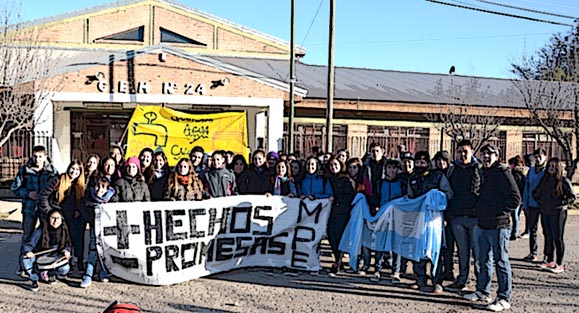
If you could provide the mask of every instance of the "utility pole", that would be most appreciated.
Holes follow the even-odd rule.
[[[335,8],[336,0],[330,0],[330,11],[329,34],[329,43],[328,66],[328,74],[327,97],[328,99],[326,117],[326,129],[327,137],[326,148],[326,152],[331,152],[333,147],[333,108],[334,86],[334,39],[335,17]]]
[[[291,0],[291,17],[290,46],[290,85],[289,106],[288,129],[288,152],[293,154],[294,150],[294,127],[295,101],[294,97],[295,83],[296,80],[295,75],[295,44],[294,39],[295,17],[295,0]]]

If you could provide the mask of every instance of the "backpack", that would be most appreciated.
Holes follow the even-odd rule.
[[[120,303],[117,301],[115,301],[108,306],[103,313],[130,313],[141,312],[141,310],[138,305],[131,303]]]

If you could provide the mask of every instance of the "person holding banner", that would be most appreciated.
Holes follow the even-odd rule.
[[[245,194],[264,195],[272,189],[271,184],[270,177],[272,173],[267,164],[266,159],[266,153],[262,150],[256,150],[253,154],[252,164],[248,170],[244,173],[242,175],[240,179],[239,192],[241,194]]]
[[[280,159],[275,166],[275,176],[271,176],[272,186],[273,188],[269,194],[274,195],[293,197],[297,196],[297,191],[292,177],[289,171],[289,167],[288,162]]]
[[[89,188],[86,193],[82,213],[84,221],[90,225],[90,235],[89,248],[87,260],[87,264],[80,287],[83,288],[88,288],[91,284],[94,270],[98,257],[96,246],[95,219],[95,210],[99,205],[111,202],[117,202],[117,197],[115,191],[108,180],[104,178],[100,178],[95,184],[94,186]],[[100,277],[103,282],[108,282],[108,274],[102,262],[100,262],[101,270]]]
[[[355,182],[346,174],[345,165],[340,162],[336,157],[332,157],[328,162],[328,167],[330,171],[331,175],[329,179],[333,196],[329,198],[332,202],[332,206],[329,219],[328,220],[327,233],[334,258],[334,262],[331,269],[330,276],[334,277],[339,274],[342,263],[342,253],[339,248],[340,241],[350,218],[350,213],[355,194]]]
[[[168,164],[168,160],[166,154],[162,151],[158,151],[154,153],[152,164],[144,173],[144,175],[147,185],[148,185],[151,198],[151,201],[164,201],[164,193],[167,188],[168,177],[171,172]]]
[[[414,173],[409,177],[407,189],[409,198],[416,198],[424,194],[433,189],[437,189],[446,194],[447,201],[453,198],[453,192],[447,178],[441,171],[430,171],[430,154],[426,151],[419,151],[415,154],[414,163]],[[410,286],[411,289],[418,289],[424,292],[427,285],[427,278],[426,269],[429,259],[423,259],[418,262],[413,262],[413,270],[417,277],[416,283]],[[442,266],[438,265],[434,274],[432,272],[434,288],[434,293],[441,293],[443,290],[441,285],[442,281]],[[442,265],[442,262],[437,263]]]
[[[306,173],[304,178],[298,186],[298,193],[301,199],[307,199],[311,200],[320,199],[324,199],[329,198],[333,196],[331,185],[328,179],[318,174],[318,168],[320,167],[320,163],[316,157],[310,156],[306,161]]]
[[[206,192],[209,197],[213,198],[237,195],[237,186],[235,176],[226,166],[225,151],[219,150],[212,153],[213,163],[212,168],[207,172],[202,175]]]
[[[483,176],[480,194],[475,206],[475,212],[478,219],[477,237],[478,241],[478,255],[480,267],[480,272],[477,277],[476,292],[465,295],[464,298],[474,303],[477,308],[479,304],[487,304],[484,309],[498,312],[511,308],[510,299],[512,288],[512,272],[509,259],[508,248],[510,233],[510,214],[521,204],[521,197],[516,183],[508,167],[499,162],[499,149],[493,145],[487,144],[481,148],[483,171]],[[490,295],[493,272],[493,265],[497,270],[497,278],[498,286],[497,297],[493,303]]]
[[[119,202],[146,202],[150,201],[150,195],[148,187],[144,180],[144,178],[140,171],[140,161],[137,157],[133,156],[126,161],[124,169],[124,175],[113,184],[119,198]]]
[[[84,266],[83,258],[84,254],[84,234],[85,230],[83,220],[81,214],[82,199],[84,198],[86,186],[85,185],[84,166],[80,160],[73,160],[69,165],[66,172],[58,176],[51,179],[40,194],[39,208],[42,216],[45,217],[51,209],[57,208],[61,210],[64,216],[67,227],[70,231],[71,239],[73,244],[75,257],[73,263],[81,271]]]
[[[57,208],[53,208],[48,213],[44,223],[42,223],[42,227],[37,229],[28,239],[23,245],[21,251],[21,264],[32,282],[30,287],[31,291],[38,291],[39,288],[38,283],[39,278],[38,273],[35,269],[39,255],[43,255],[44,259],[51,259],[51,263],[47,263],[45,267],[51,267],[51,270],[45,270],[40,272],[41,278],[50,284],[56,283],[56,279],[55,275],[63,276],[67,275],[70,269],[67,260],[70,259],[72,250],[70,237],[67,225],[64,222],[64,216],[62,211]],[[48,253],[53,253],[49,257]]]
[[[164,193],[164,199],[171,201],[195,201],[204,199],[205,192],[201,180],[194,171],[191,161],[187,158],[181,158],[175,167],[175,171],[168,176],[167,188]]]
[[[194,168],[198,176],[201,176],[203,172],[203,166],[202,162],[204,158],[205,154],[203,147],[199,146],[194,146],[189,154],[189,157]]]

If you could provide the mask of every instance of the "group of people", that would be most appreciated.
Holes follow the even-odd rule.
[[[471,142],[463,139],[456,147],[456,159],[452,160],[448,152],[440,150],[432,159],[427,151],[400,151],[400,159],[386,159],[384,148],[377,144],[371,144],[369,151],[362,159],[352,157],[343,149],[334,154],[315,152],[304,160],[297,155],[257,150],[252,153],[249,165],[244,156],[221,150],[207,154],[201,146],[192,147],[189,158],[181,158],[172,169],[165,153],[146,148],[137,156],[125,157],[121,146],[112,145],[107,156],[91,155],[84,161],[72,160],[65,173],[59,175],[51,164],[43,146],[34,147],[32,157],[19,171],[11,189],[22,199],[23,233],[19,273],[32,281],[31,290],[38,290],[39,279],[49,283],[56,282],[56,276],[66,275],[70,269],[69,264],[41,272],[34,267],[36,258],[47,251],[70,260],[71,264],[84,274],[80,287],[86,288],[91,285],[95,269],[99,264],[101,281],[107,281],[109,275],[105,266],[99,262],[94,229],[96,205],[111,202],[168,201],[192,201],[237,195],[275,195],[308,199],[330,199],[332,206],[327,227],[327,236],[334,258],[329,276],[339,275],[343,267],[340,240],[349,221],[352,202],[357,193],[363,193],[373,214],[399,197],[416,198],[436,188],[446,195],[448,204],[445,214],[444,243],[438,268],[431,275],[434,292],[465,291],[469,280],[471,258],[475,259],[476,292],[464,295],[470,301],[483,303],[496,311],[509,308],[512,278],[508,255],[508,241],[527,237],[518,233],[520,211],[525,213],[531,253],[524,260],[538,261],[536,240],[538,220],[541,220],[545,240],[543,268],[556,273],[563,272],[564,243],[563,237],[568,205],[576,199],[571,184],[563,173],[562,163],[556,158],[547,159],[545,150],[535,150],[535,164],[526,172],[520,156],[509,160],[510,168],[500,162],[498,148],[488,144],[479,150],[480,158],[475,157]],[[393,253],[363,248],[359,273],[363,274],[369,270],[373,253],[375,270],[372,281],[380,281],[383,267],[392,267],[391,279],[395,282],[406,272],[408,260]],[[413,271],[416,281],[411,288],[427,291],[427,266],[430,260],[413,261]],[[493,267],[496,267],[499,287],[497,298],[492,302],[490,289]],[[88,258],[84,260],[84,236],[88,224],[90,231]],[[454,247],[458,250],[459,276],[454,278]],[[451,280],[453,284],[443,287],[443,280]],[[289,270],[290,276],[297,273]]]

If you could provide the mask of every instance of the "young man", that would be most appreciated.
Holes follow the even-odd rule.
[[[478,255],[480,267],[480,272],[477,278],[476,292],[464,296],[465,299],[475,302],[475,306],[484,305],[485,309],[498,312],[511,308],[510,301],[512,286],[512,275],[508,252],[508,246],[510,234],[510,214],[520,205],[520,197],[518,188],[510,171],[507,167],[499,162],[499,149],[492,145],[485,145],[481,150],[483,169],[483,178],[480,190],[480,195],[475,205],[475,212],[478,219],[478,229],[477,233],[478,245]],[[497,270],[497,279],[498,285],[497,297],[492,304],[490,295],[493,270],[493,263]]]
[[[475,260],[478,260],[477,255],[477,246],[476,235],[478,222],[475,211],[475,205],[479,196],[482,179],[482,167],[473,154],[472,143],[468,140],[463,140],[457,144],[457,157],[454,167],[449,172],[449,180],[454,192],[454,197],[449,203],[446,214],[448,223],[450,224],[451,232],[457,245],[459,258],[459,275],[456,281],[446,288],[451,291],[464,291],[469,280],[471,253]],[[479,266],[475,261],[475,276],[478,276]]]
[[[537,239],[538,225],[540,218],[540,209],[538,204],[532,193],[538,185],[542,178],[545,172],[547,158],[545,149],[536,149],[533,154],[535,158],[535,165],[529,169],[525,185],[522,203],[522,209],[527,212],[528,221],[526,220],[527,228],[529,232],[529,248],[530,254],[523,259],[530,262],[539,261]],[[525,239],[525,233],[521,236]]]
[[[203,162],[205,151],[204,153],[204,149],[200,146],[195,146],[191,151],[189,154],[189,158],[191,161],[194,169],[197,174],[201,177],[202,177],[203,167],[202,160]]]
[[[39,195],[52,177],[58,175],[57,170],[52,165],[47,156],[46,148],[43,146],[34,146],[32,152],[32,156],[25,165],[20,168],[11,186],[11,190],[22,200],[22,243],[27,242],[35,229],[38,220],[39,214],[37,210],[37,206],[39,199]],[[19,274],[25,273],[21,267]]]
[[[407,190],[409,198],[416,198],[424,194],[433,189],[437,189],[446,195],[447,201],[453,198],[453,192],[446,176],[440,171],[430,171],[430,154],[426,151],[420,151],[415,154],[414,165],[414,173],[409,177]],[[426,267],[429,259],[423,259],[418,262],[413,262],[413,270],[417,277],[416,283],[410,286],[413,289],[419,289],[424,292],[427,285]],[[434,286],[434,293],[442,293],[442,273],[441,268],[443,264],[439,262],[441,265],[436,268],[436,273],[432,273]]]

